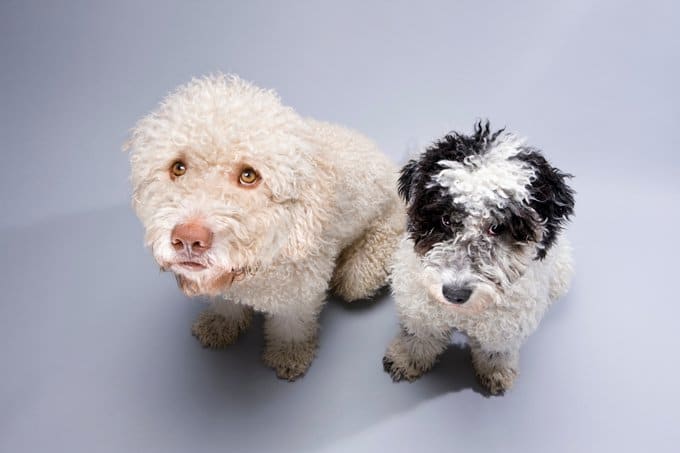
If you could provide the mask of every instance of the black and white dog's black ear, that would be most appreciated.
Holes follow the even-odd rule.
[[[398,191],[401,197],[408,203],[411,197],[411,191],[415,181],[418,168],[418,162],[412,159],[402,168],[400,172],[400,176],[398,182]]]
[[[537,150],[531,150],[518,156],[532,166],[535,171],[535,176],[530,186],[530,206],[538,215],[546,230],[541,242],[537,257],[543,259],[574,210],[574,191],[565,181],[573,175],[566,174],[551,166],[543,156]]]

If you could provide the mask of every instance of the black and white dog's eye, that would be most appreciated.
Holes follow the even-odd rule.
[[[443,225],[447,228],[450,228],[451,226],[451,220],[449,216],[445,215],[441,217],[441,221]]]
[[[493,224],[489,226],[488,230],[488,234],[494,236],[498,235],[503,233],[505,229],[504,225],[494,224]]]

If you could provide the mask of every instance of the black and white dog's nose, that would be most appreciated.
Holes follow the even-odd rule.
[[[447,301],[456,304],[461,304],[466,302],[469,298],[472,293],[471,289],[465,287],[453,286],[443,286],[443,294]]]

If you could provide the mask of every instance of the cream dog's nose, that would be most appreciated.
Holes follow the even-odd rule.
[[[171,241],[174,248],[177,252],[184,251],[190,255],[200,256],[211,247],[213,235],[212,231],[200,223],[190,222],[176,225],[171,234]]]

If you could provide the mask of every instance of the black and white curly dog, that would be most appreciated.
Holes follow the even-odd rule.
[[[407,201],[408,230],[401,242],[392,271],[392,285],[400,318],[401,331],[388,348],[382,364],[394,380],[414,380],[430,369],[447,346],[454,330],[466,334],[471,350],[474,368],[483,385],[494,394],[510,389],[518,373],[519,349],[524,340],[535,330],[549,305],[567,291],[572,273],[570,246],[562,233],[563,226],[573,212],[574,192],[566,183],[567,175],[549,164],[539,150],[526,145],[524,140],[503,130],[492,132],[488,122],[476,124],[472,135],[452,133],[435,143],[402,169],[398,192]]]

